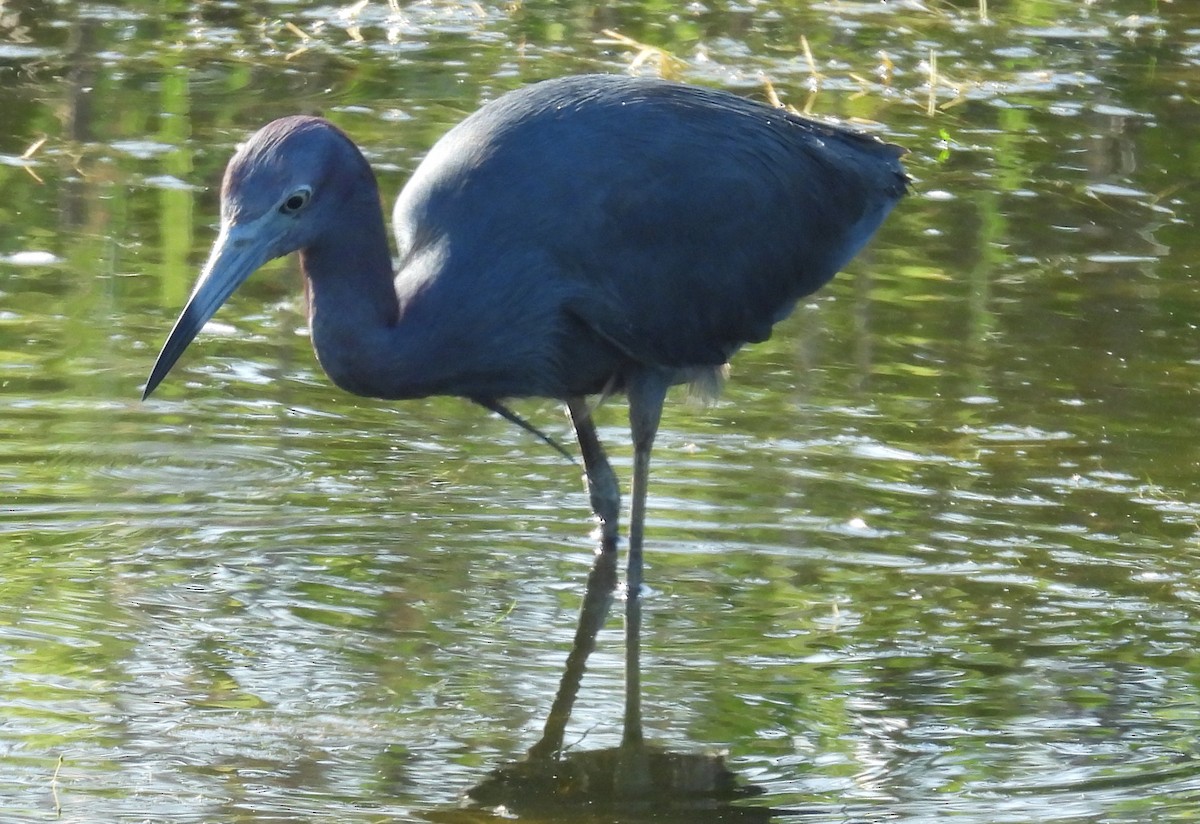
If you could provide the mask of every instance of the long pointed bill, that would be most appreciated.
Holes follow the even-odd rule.
[[[220,233],[194,290],[168,337],[152,369],[143,392],[142,399],[146,399],[166,376],[179,357],[217,310],[249,275],[270,259],[268,243],[258,236],[254,224],[243,226],[223,222]]]

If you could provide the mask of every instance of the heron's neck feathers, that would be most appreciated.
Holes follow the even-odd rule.
[[[393,283],[392,261],[381,210],[376,205],[373,211],[346,209],[347,217],[315,243],[300,251],[301,267],[305,276],[310,332],[313,344],[323,368],[340,387],[357,394],[376,395],[367,381],[370,372],[384,370],[392,359],[391,347],[384,343],[399,321],[399,306]]]

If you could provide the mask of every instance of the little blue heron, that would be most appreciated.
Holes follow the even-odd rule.
[[[635,597],[641,583],[643,532],[650,454],[667,388],[683,382],[714,392],[729,358],[744,344],[763,341],[801,298],[821,287],[862,248],[906,190],[901,148],[866,135],[745,100],[733,94],[656,79],[591,74],[541,82],[501,96],[462,121],[433,147],[400,194],[393,213],[399,268],[394,268],[374,173],[350,137],[324,119],[295,115],[270,122],[239,148],[224,173],[219,234],[199,279],[152,369],[142,397],[150,395],[211,316],[248,276],[267,261],[298,250],[306,285],[310,333],[319,362],[334,383],[351,393],[385,399],[459,395],[526,425],[501,403],[510,397],[539,396],[564,400],[577,435],[590,498],[606,551],[616,547],[619,488],[595,430],[587,395],[626,394],[634,452],[626,586]]]

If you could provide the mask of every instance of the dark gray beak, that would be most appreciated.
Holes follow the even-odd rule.
[[[143,392],[142,399],[146,399],[166,376],[187,347],[218,309],[245,280],[271,257],[267,244],[258,235],[256,225],[245,226],[223,223],[218,237],[192,294],[173,327],[152,369]]]

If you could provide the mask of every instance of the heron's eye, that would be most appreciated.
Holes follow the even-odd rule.
[[[284,202],[280,205],[280,212],[284,214],[295,214],[304,208],[309,202],[311,195],[311,190],[307,187],[301,187],[288,196]]]

